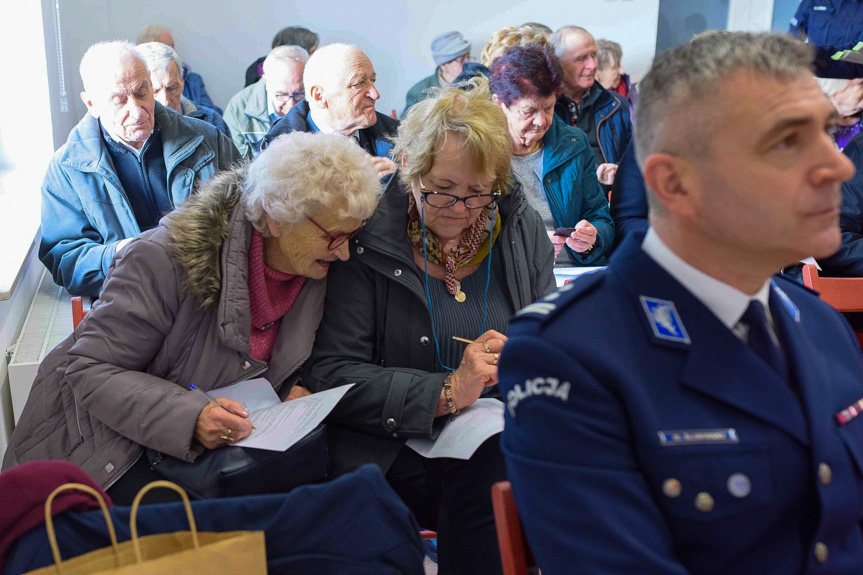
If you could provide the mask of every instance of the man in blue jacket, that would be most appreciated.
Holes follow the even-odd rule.
[[[844,318],[807,289],[773,273],[807,255],[825,256],[839,245],[840,184],[853,176],[853,165],[835,148],[830,133],[836,114],[809,70],[813,55],[806,46],[784,35],[734,33],[702,37],[658,56],[641,85],[636,122],[636,150],[649,192],[650,226],[646,236],[628,239],[605,270],[582,277],[558,292],[524,309],[513,323],[500,362],[500,387],[507,406],[502,444],[519,511],[531,547],[544,574],[570,573],[580,565],[597,574],[863,574],[863,357]]]
[[[102,42],[92,46],[82,59],[80,69],[85,91],[80,95],[89,110],[51,160],[42,187],[40,259],[51,272],[56,283],[75,295],[97,296],[116,252],[143,231],[155,227],[162,216],[186,200],[199,180],[207,180],[239,158],[232,142],[209,123],[172,113],[155,101],[149,73],[143,57],[128,42]]]
[[[562,26],[549,39],[564,69],[564,82],[562,91],[556,103],[555,113],[568,124],[582,129],[588,136],[598,169],[597,174],[601,183],[611,185],[616,167],[631,138],[632,127],[628,102],[620,95],[605,89],[596,79],[597,63],[597,46],[594,38],[586,29],[576,26]]]

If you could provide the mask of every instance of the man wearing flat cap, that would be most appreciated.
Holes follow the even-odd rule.
[[[438,87],[445,88],[462,72],[462,67],[465,62],[469,61],[471,44],[459,31],[450,31],[441,34],[434,38],[431,44],[432,56],[437,67],[434,73],[414,85],[408,92],[406,98],[406,105],[402,117],[406,115],[411,106],[428,97],[430,89]]]

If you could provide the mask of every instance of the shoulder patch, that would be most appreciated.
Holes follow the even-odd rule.
[[[605,274],[603,269],[590,273],[582,274],[569,283],[563,286],[556,291],[533,303],[526,306],[515,314],[514,319],[539,319],[544,323],[570,304],[589,292],[602,281]]]
[[[796,323],[800,323],[801,318],[799,309],[795,303],[790,298],[774,281],[770,281],[773,289],[786,309],[793,318]]]
[[[672,301],[659,299],[645,296],[639,296],[639,297],[646,315],[655,337],[674,342],[687,344],[691,343],[689,336]]]

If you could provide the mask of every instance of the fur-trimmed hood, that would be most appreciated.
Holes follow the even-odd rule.
[[[185,281],[190,297],[205,310],[215,308],[219,302],[222,277],[220,259],[222,245],[229,233],[231,216],[240,198],[242,185],[246,175],[246,168],[223,172],[205,185],[183,205],[166,217],[163,223],[169,239],[169,248],[185,272]]]

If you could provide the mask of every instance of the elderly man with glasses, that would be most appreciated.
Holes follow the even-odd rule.
[[[260,153],[262,140],[272,126],[282,118],[300,101],[305,97],[304,92],[303,75],[309,56],[304,48],[297,46],[278,46],[271,51],[266,58],[263,65],[264,74],[259,81],[243,89],[230,100],[225,112],[225,120],[230,128],[234,142],[243,157],[249,159]]]

